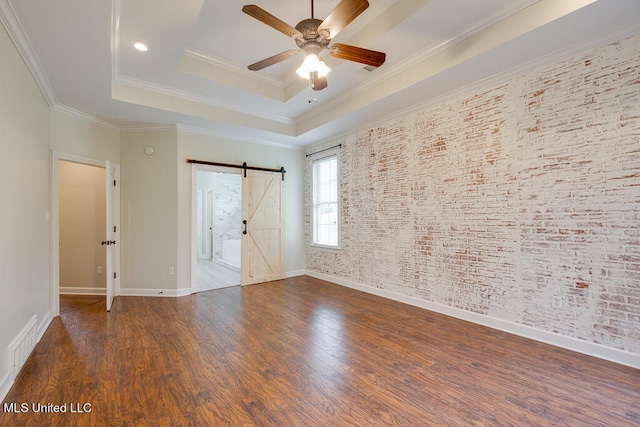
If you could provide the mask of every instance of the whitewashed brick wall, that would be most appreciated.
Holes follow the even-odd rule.
[[[342,249],[335,253],[310,246],[310,210],[307,203],[307,269],[414,297],[640,354],[640,34],[519,76],[502,84],[391,120],[384,121],[367,131],[309,148],[309,152],[341,142]]]

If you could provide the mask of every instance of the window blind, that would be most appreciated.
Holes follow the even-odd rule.
[[[313,161],[313,243],[317,245],[330,246],[338,247],[338,166],[337,155],[332,155]]]

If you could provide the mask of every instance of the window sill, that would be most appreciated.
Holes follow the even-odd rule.
[[[314,244],[309,245],[312,249],[316,249],[326,251],[333,252],[337,252],[341,250],[341,247],[339,246],[330,246]]]

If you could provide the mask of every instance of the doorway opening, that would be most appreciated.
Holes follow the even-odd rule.
[[[106,293],[106,247],[100,243],[104,235],[106,224],[106,192],[105,188],[106,170],[102,167],[63,160],[58,160],[58,195],[59,199],[58,212],[59,236],[59,282],[60,314],[92,303],[104,301]]]
[[[120,283],[119,271],[120,265],[119,231],[120,227],[119,166],[108,161],[101,161],[53,151],[51,161],[51,258],[50,310],[52,317],[58,316],[61,310],[85,305],[94,296],[99,296],[101,301],[105,301],[106,312],[110,310],[114,296],[118,294]],[[73,295],[72,301],[61,302],[61,295]]]
[[[242,187],[242,176],[239,172],[212,168],[197,168],[195,172],[196,187],[195,220],[196,247],[195,280],[192,279],[192,292],[199,292],[241,285],[241,279]]]

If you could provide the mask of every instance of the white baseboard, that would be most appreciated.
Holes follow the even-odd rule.
[[[14,380],[33,350],[38,340],[37,319],[37,315],[34,315],[25,326],[8,345],[8,368],[9,374]]]
[[[12,379],[8,371],[6,373],[0,380],[0,402],[3,402],[6,396],[10,390],[14,382],[14,379]]]
[[[37,342],[39,342],[43,336],[51,322],[52,322],[53,318],[50,311],[48,312],[47,312],[45,316],[38,326],[37,331]]]
[[[428,301],[386,290],[375,288],[352,281],[348,279],[311,271],[306,271],[306,275],[347,287],[439,313],[527,338],[620,364],[640,369],[640,355],[558,334],[468,311]]]
[[[12,380],[15,379],[33,350],[38,340],[38,332],[37,328],[38,324],[37,319],[37,315],[34,315],[23,328],[8,345],[8,373]]]
[[[74,295],[106,295],[106,288],[86,287],[59,287],[59,294]]]
[[[181,288],[176,291],[176,296],[178,297],[191,295],[192,291],[190,287],[188,288]]]
[[[34,315],[24,328],[17,334],[7,347],[7,353],[8,357],[6,374],[0,380],[0,402],[2,402],[8,393],[17,375],[20,371],[28,358],[46,331],[52,320],[51,312],[47,312],[42,321],[38,323],[36,314]]]
[[[118,295],[121,296],[143,296],[166,297],[178,297],[187,296],[192,294],[192,289],[189,287],[176,289],[147,289],[125,288],[121,288]],[[306,274],[305,270],[294,270],[296,271],[287,272],[285,278],[301,276]]]
[[[121,288],[118,296],[142,296],[165,297],[174,297],[183,296],[191,294],[191,288],[171,289],[150,289],[128,288]]]
[[[295,271],[286,272],[285,275],[286,278],[302,276],[306,274],[305,270],[293,270]]]

